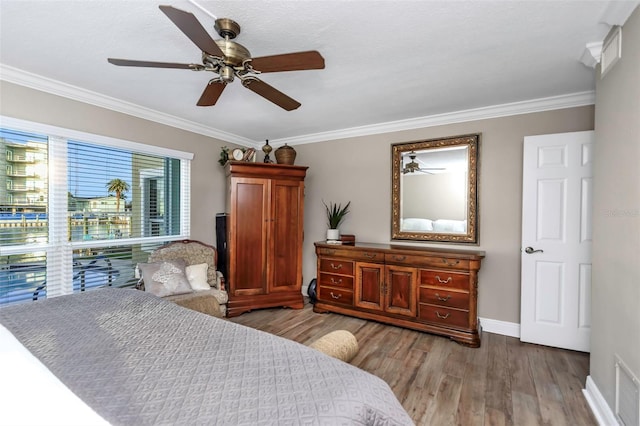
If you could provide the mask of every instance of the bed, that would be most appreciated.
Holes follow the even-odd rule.
[[[68,401],[56,402],[47,422],[53,424],[103,424],[126,425],[188,424],[229,425],[255,424],[364,425],[405,425],[413,423],[385,382],[378,377],[298,343],[184,308],[144,292],[132,289],[105,288],[31,303],[9,306],[0,310],[1,348],[3,358],[16,361],[10,368],[4,361],[0,398],[7,409],[0,410],[0,424],[29,424],[40,409],[39,401],[52,398],[59,393],[46,394],[30,380],[59,381],[56,385],[73,393]],[[20,397],[20,389],[32,384],[30,401],[11,401]],[[34,362],[25,362],[31,354]],[[17,379],[12,384],[6,377]]]
[[[442,219],[432,220],[424,218],[401,218],[401,222],[400,226],[402,232],[409,232],[413,231],[422,232],[449,233],[467,233],[467,220],[458,220]]]

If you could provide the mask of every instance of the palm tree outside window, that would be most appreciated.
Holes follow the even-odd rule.
[[[110,194],[115,192],[116,200],[116,213],[119,213],[120,209],[120,200],[125,198],[124,193],[128,192],[131,186],[125,181],[121,179],[116,178],[111,180],[107,184],[107,190]]]

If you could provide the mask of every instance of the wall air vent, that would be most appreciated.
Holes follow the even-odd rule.
[[[621,57],[622,51],[621,47],[622,37],[622,27],[616,26],[611,30],[603,43],[601,58],[601,77],[602,79],[605,75]]]
[[[615,412],[616,416],[622,425],[627,426],[635,426],[640,425],[640,382],[617,354],[615,357],[616,384],[615,393]]]

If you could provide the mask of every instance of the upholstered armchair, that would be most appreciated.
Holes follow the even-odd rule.
[[[216,316],[226,316],[226,308],[228,297],[224,284],[224,278],[217,268],[217,251],[215,247],[195,240],[183,240],[167,244],[157,249],[150,255],[146,264],[139,264],[138,267],[143,276],[136,287],[145,291],[145,274],[155,277],[159,268],[164,267],[169,273],[160,272],[160,281],[173,289],[177,287],[175,283],[168,282],[171,278],[171,271],[165,267],[168,265],[177,273],[176,278],[185,281],[178,270],[184,266],[183,274],[191,286],[187,285],[181,291],[168,292],[163,288],[157,295],[183,306]],[[199,288],[195,285],[194,279],[204,282],[206,276],[206,284],[201,284]],[[151,290],[148,282],[146,291]],[[220,315],[216,314],[219,309]]]

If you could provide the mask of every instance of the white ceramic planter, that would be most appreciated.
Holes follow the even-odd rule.
[[[328,241],[332,241],[339,240],[340,238],[340,233],[339,229],[328,229],[327,232],[327,239]]]

